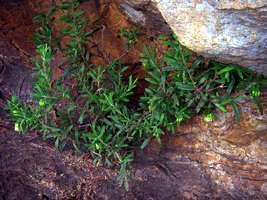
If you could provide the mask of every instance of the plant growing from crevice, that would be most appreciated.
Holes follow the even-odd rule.
[[[250,70],[232,65],[227,65],[211,61],[207,64],[203,62],[201,57],[196,58],[190,65],[191,52],[185,48],[175,39],[164,39],[163,43],[168,47],[160,59],[153,48],[146,47],[141,57],[142,62],[147,74],[146,80],[149,84],[138,103],[139,108],[131,108],[129,104],[130,98],[134,93],[138,80],[132,76],[126,76],[127,66],[116,59],[106,66],[96,66],[91,63],[91,54],[87,44],[88,38],[95,32],[86,28],[89,21],[79,6],[79,0],[66,1],[59,5],[53,4],[48,13],[41,13],[35,17],[35,21],[39,22],[40,28],[35,36],[37,56],[33,60],[36,77],[32,96],[34,103],[27,105],[14,96],[9,100],[7,106],[15,123],[15,130],[22,133],[32,130],[37,130],[47,139],[52,139],[58,149],[62,150],[67,144],[71,144],[77,152],[89,152],[94,159],[96,165],[104,164],[108,166],[116,165],[120,167],[118,178],[119,183],[128,189],[129,167],[134,157],[133,150],[136,146],[145,147],[153,137],[160,141],[161,136],[165,133],[175,133],[177,127],[184,121],[201,112],[207,122],[214,120],[213,110],[217,108],[226,113],[226,105],[232,105],[237,121],[240,117],[238,105],[243,99],[253,100],[263,113],[262,106],[260,102],[261,89],[264,85],[262,77],[254,75]],[[135,44],[138,35],[134,32],[129,35],[124,29],[123,35],[128,41],[128,45]],[[59,22],[54,17],[59,10],[62,14],[59,20],[65,27],[56,33],[54,26]],[[56,66],[52,66],[52,62],[58,54],[64,55],[61,62]],[[55,67],[63,72],[57,77],[52,76]]]
[[[157,121],[158,127],[165,127],[158,130],[153,134],[158,133],[159,137],[167,130],[171,132],[175,132],[176,127],[183,121],[190,118],[195,114],[202,113],[205,121],[213,121],[215,117],[212,111],[217,108],[223,112],[227,112],[226,106],[229,105],[233,108],[236,120],[240,121],[240,112],[238,104],[246,99],[251,100],[257,105],[261,113],[263,113],[263,107],[259,100],[260,92],[260,88],[266,87],[266,82],[262,75],[257,75],[248,69],[230,64],[229,65],[211,61],[207,64],[203,62],[201,57],[197,57],[190,65],[191,52],[185,48],[175,38],[171,40],[163,40],[163,42],[168,48],[160,60],[153,49],[146,47],[143,54],[143,62],[144,68],[148,70],[148,78],[146,78],[150,85],[146,90],[144,95],[141,101],[143,109],[151,113],[150,117],[150,121]]]
[[[124,27],[123,27],[119,29],[119,35],[123,40],[125,43],[127,49],[128,49],[132,46],[137,42],[139,37],[143,35],[140,31],[135,28],[128,28],[128,29]]]
[[[37,57],[33,59],[35,70],[35,75],[36,79],[34,84],[32,96],[35,103],[28,105],[22,102],[16,97],[12,97],[9,101],[7,106],[10,111],[11,116],[15,122],[15,130],[19,132],[24,133],[30,130],[37,130],[42,133],[44,138],[49,139],[53,139],[57,148],[61,150],[68,144],[72,144],[77,152],[90,152],[95,161],[96,165],[104,164],[110,166],[116,164],[120,165],[120,172],[118,178],[119,183],[128,187],[128,172],[129,164],[132,160],[132,154],[130,150],[129,144],[133,143],[132,129],[139,114],[127,106],[130,97],[133,93],[137,80],[131,76],[127,77],[124,75],[127,68],[119,60],[115,60],[107,66],[94,66],[90,60],[90,53],[86,45],[87,38],[94,32],[90,30],[86,31],[86,26],[89,20],[84,17],[84,12],[80,10],[78,1],[73,1],[66,1],[59,5],[54,4],[48,13],[43,13],[36,15],[35,20],[41,26],[35,36]],[[64,14],[58,20],[64,24],[64,28],[57,33],[54,28],[57,22],[53,16],[59,11]],[[61,63],[57,66],[52,66],[52,61],[58,53],[64,55]],[[63,72],[56,78],[53,77],[53,69],[57,67]],[[65,37],[67,42],[61,43]]]

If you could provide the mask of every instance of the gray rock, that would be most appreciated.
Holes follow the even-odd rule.
[[[157,35],[162,34],[171,33],[171,29],[170,28],[163,17],[162,16],[160,12],[156,7],[156,4],[150,0],[115,0],[115,1],[119,6],[124,13],[135,23],[144,27],[153,35]]]
[[[267,0],[190,0],[186,1],[182,0],[152,0],[148,1],[134,0],[124,0],[133,7],[141,7],[153,3],[158,9],[166,21],[178,37],[181,43],[196,52],[204,56],[218,60],[227,63],[233,63],[248,67],[267,76]]]

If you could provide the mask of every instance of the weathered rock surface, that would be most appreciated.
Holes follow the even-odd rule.
[[[121,6],[125,11],[133,20],[143,25],[145,21],[156,20],[144,15],[143,9],[154,3],[166,21],[178,37],[181,43],[194,51],[207,57],[228,63],[234,63],[248,67],[260,73],[267,75],[267,0],[261,0],[191,0],[187,1],[179,0],[124,0],[123,3],[119,0]],[[150,9],[157,10],[151,6],[149,6]]]
[[[150,0],[114,0],[124,13],[125,15],[129,17],[129,19],[135,23],[144,27],[153,35],[154,34],[167,34],[171,33],[171,29],[170,28],[162,16],[160,12],[156,7],[154,3]]]

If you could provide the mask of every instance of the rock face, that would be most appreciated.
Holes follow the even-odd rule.
[[[125,9],[125,2],[140,12],[140,7],[154,3],[166,21],[178,37],[181,43],[194,51],[207,57],[228,63],[233,63],[248,67],[267,76],[267,0],[190,0],[186,1],[180,0],[152,0],[148,1],[132,0],[125,0],[123,8]],[[127,13],[131,10],[128,8]],[[138,18],[134,17],[135,21]],[[131,17],[131,13],[128,15]]]
[[[156,7],[156,3],[155,5],[151,0],[113,0],[130,19],[133,22],[146,28],[152,35],[157,34],[162,34],[171,33],[171,29],[170,28],[162,16],[160,12]]]

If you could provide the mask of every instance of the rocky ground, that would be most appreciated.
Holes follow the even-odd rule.
[[[71,199],[76,200],[80,199],[127,200],[167,200],[190,199],[194,200],[219,199],[233,199],[262,200],[267,198],[267,115],[260,115],[254,106],[244,103],[242,107],[241,123],[235,123],[232,111],[226,114],[217,113],[218,119],[213,123],[207,124],[197,117],[180,127],[176,135],[164,137],[161,145],[153,141],[144,151],[136,150],[136,158],[133,166],[129,193],[118,186],[116,182],[117,169],[94,166],[90,156],[85,154],[76,155],[72,149],[67,149],[62,152],[58,152],[51,141],[43,141],[40,135],[34,132],[23,135],[19,135],[13,131],[13,126],[4,109],[6,99],[15,94],[27,101],[31,88],[32,67],[30,60],[31,56],[34,52],[34,45],[31,38],[35,28],[31,20],[33,11],[40,10],[41,1],[21,0],[4,1],[0,0],[0,89],[1,93],[0,104],[0,200]],[[132,25],[114,3],[97,5],[92,1],[83,5],[92,18],[100,16],[101,13],[105,15],[99,26],[103,28],[90,41],[97,44],[94,50],[94,63],[109,62],[110,59],[120,57],[132,67],[132,71],[142,78],[142,74],[138,68],[139,62],[138,58],[144,43],[155,45],[150,37],[142,37],[131,53],[125,53],[125,48],[117,35],[117,31],[121,25],[128,26]],[[266,114],[267,108],[267,100],[263,99]]]

